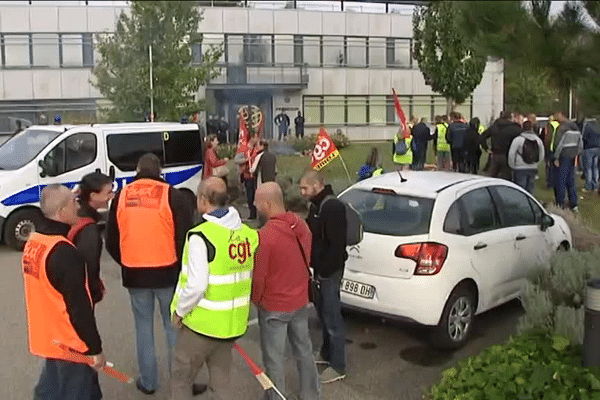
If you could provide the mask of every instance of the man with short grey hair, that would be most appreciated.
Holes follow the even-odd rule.
[[[74,195],[67,187],[55,184],[44,187],[39,204],[46,219],[38,231],[32,234],[25,246],[22,261],[24,277],[30,353],[45,359],[43,370],[34,392],[34,398],[39,400],[64,399],[98,400],[102,398],[97,371],[105,365],[105,359],[102,352],[102,345],[95,319],[92,302],[87,289],[86,267],[84,260],[72,243],[68,241],[67,236],[70,227],[78,222],[78,204]],[[90,356],[92,362],[91,366],[73,361],[66,348],[74,352]]]

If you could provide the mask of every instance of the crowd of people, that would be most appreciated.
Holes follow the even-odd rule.
[[[160,160],[150,153],[140,157],[133,181],[114,194],[111,178],[98,172],[83,176],[76,192],[58,184],[49,185],[42,190],[40,204],[45,220],[40,229],[26,243],[22,259],[25,283],[30,351],[45,360],[41,376],[34,390],[34,399],[102,399],[98,373],[106,364],[100,331],[95,316],[95,306],[107,296],[100,272],[102,241],[98,209],[109,209],[104,240],[108,253],[121,267],[122,284],[129,294],[135,330],[138,371],[134,386],[141,392],[152,396],[160,386],[154,336],[154,310],[157,302],[167,343],[170,399],[189,399],[208,390],[215,399],[235,399],[231,377],[234,343],[246,333],[252,302],[257,308],[263,364],[267,374],[281,392],[286,393],[285,348],[289,339],[297,363],[300,380],[300,399],[321,399],[321,385],[346,378],[346,343],[339,289],[347,256],[345,239],[346,219],[345,208],[317,171],[307,171],[299,182],[299,191],[312,205],[306,221],[285,208],[281,187],[275,181],[275,159],[267,152],[268,143],[254,134],[239,150],[241,155],[235,159],[247,192],[251,218],[259,217],[265,224],[258,232],[245,224],[236,208],[229,206],[226,176],[220,169],[228,162],[215,156],[219,138],[208,136],[206,173],[197,190],[195,210],[183,194],[163,180]],[[312,302],[323,325],[323,342],[319,351],[313,352],[308,322]],[[208,368],[209,380],[204,384],[194,382],[204,364]],[[88,358],[86,364],[73,357],[73,353]],[[266,391],[266,399],[278,399],[274,392]],[[201,215],[200,222],[195,224],[194,210]],[[325,367],[319,375],[317,364]]]
[[[577,122],[571,121],[560,111],[555,112],[544,125],[539,123],[534,114],[525,115],[503,111],[498,118],[486,129],[476,117],[467,122],[459,112],[453,112],[448,116],[435,116],[435,128],[432,133],[423,118],[419,123],[415,118],[411,119],[409,135],[400,129],[393,139],[392,160],[399,169],[424,170],[428,142],[432,141],[438,170],[452,171],[475,174],[483,172],[490,176],[510,180],[533,194],[540,162],[545,164],[547,188],[554,190],[556,205],[578,211],[578,200],[576,189],[576,167],[581,167],[586,182],[584,191],[598,190],[600,143],[600,126],[594,119],[587,119]],[[368,160],[365,166],[372,165],[371,171],[360,175],[359,180],[372,175],[381,165]],[[480,169],[480,161],[484,152],[488,154],[486,165]]]

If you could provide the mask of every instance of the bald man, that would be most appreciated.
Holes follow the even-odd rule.
[[[102,346],[94,315],[92,301],[87,288],[85,262],[72,243],[66,238],[71,226],[78,222],[78,204],[72,192],[64,186],[54,184],[45,187],[41,194],[40,205],[46,220],[40,230],[32,234],[25,246],[22,261],[24,276],[30,353],[45,359],[44,366],[38,383],[34,391],[34,398],[40,400],[68,399],[97,400],[102,398],[96,369],[102,368],[106,362],[102,353]],[[70,361],[70,357],[56,343],[66,346],[74,351],[91,357],[92,367],[87,365]]]
[[[286,393],[285,364],[285,356],[286,342],[288,337],[297,363],[300,378],[300,398],[304,400],[320,399],[320,386],[308,327],[309,313],[308,283],[309,277],[308,262],[311,252],[311,234],[307,224],[296,214],[285,210],[282,191],[276,182],[267,182],[258,187],[256,194],[255,203],[259,217],[268,221],[259,232],[259,244],[253,278],[252,301],[258,309],[261,345],[264,366],[267,374],[282,393]],[[266,399],[279,399],[276,394],[267,392]]]
[[[212,177],[200,183],[197,193],[197,207],[204,221],[188,232],[183,254],[182,268],[171,308],[172,320],[177,332],[177,337],[172,368],[171,385],[171,400],[192,399],[190,387],[203,364],[207,364],[209,375],[208,388],[215,399],[234,399],[229,383],[234,341],[246,332],[250,307],[251,281],[255,255],[258,244],[258,234],[243,223],[236,209],[227,205],[228,198],[226,185],[221,178]]]

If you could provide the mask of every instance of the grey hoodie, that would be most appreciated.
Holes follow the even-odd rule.
[[[583,147],[583,139],[578,127],[574,122],[567,120],[560,124],[557,130],[554,141],[554,151],[553,156],[556,161],[560,157],[573,158],[582,153]]]
[[[532,131],[524,131],[512,141],[509,149],[508,158],[508,163],[511,169],[515,170],[536,169],[538,163],[530,164],[525,163],[522,157],[522,149],[525,139],[534,140],[538,143],[539,153],[539,159],[540,161],[544,160],[544,145],[540,138]]]

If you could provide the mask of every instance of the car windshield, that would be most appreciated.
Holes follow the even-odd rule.
[[[45,147],[61,133],[57,131],[36,129],[28,129],[10,138],[0,146],[0,169],[5,170],[15,170],[20,168],[32,161],[40,152]]]
[[[352,189],[342,195],[340,199],[352,205],[361,215],[364,231],[379,234],[398,236],[406,236],[428,234],[435,199],[417,197],[381,192]]]

